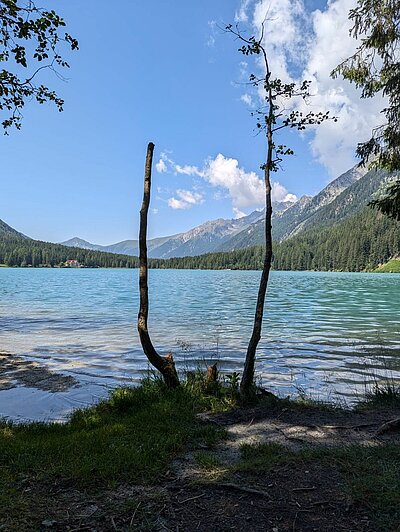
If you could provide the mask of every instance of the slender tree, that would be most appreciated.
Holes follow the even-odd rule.
[[[380,94],[386,98],[387,105],[382,110],[383,123],[374,129],[369,140],[358,144],[356,152],[361,159],[361,164],[366,164],[372,159],[372,166],[384,168],[390,172],[400,171],[400,0],[358,0],[356,7],[349,12],[349,18],[353,24],[350,34],[359,44],[354,54],[336,67],[332,73],[333,77],[341,75],[361,89],[361,98],[370,98]],[[390,217],[400,220],[400,178],[391,184],[381,198],[373,201],[371,205],[377,208]]]
[[[179,380],[174,363],[172,354],[168,354],[164,357],[160,356],[155,349],[150,338],[147,325],[149,308],[148,293],[148,272],[147,249],[147,221],[151,190],[151,176],[154,144],[150,142],[147,149],[144,178],[144,192],[142,205],[140,213],[139,252],[139,277],[140,305],[138,319],[138,331],[143,350],[149,361],[162,375],[167,386],[173,388],[179,386]]]
[[[251,395],[254,379],[256,352],[261,335],[265,301],[273,253],[272,244],[272,198],[271,173],[278,171],[284,156],[294,154],[293,150],[285,145],[275,143],[276,132],[287,128],[303,130],[308,126],[316,125],[330,118],[329,112],[303,112],[295,109],[287,110],[287,102],[296,98],[307,100],[310,95],[309,91],[310,81],[304,81],[299,84],[295,83],[284,83],[281,79],[273,78],[267,51],[264,45],[264,24],[259,38],[252,36],[248,38],[239,30],[238,26],[227,25],[226,32],[233,34],[242,44],[238,51],[247,56],[260,56],[264,69],[264,73],[261,77],[251,74],[249,82],[258,89],[262,88],[264,96],[264,104],[253,114],[257,119],[256,125],[258,130],[266,135],[266,153],[265,162],[260,166],[264,173],[265,193],[265,251],[262,272],[259,287],[252,333],[247,350],[243,374],[240,386],[242,397],[247,398]]]
[[[0,113],[4,115],[1,123],[5,133],[13,126],[17,129],[21,129],[22,111],[27,101],[34,100],[41,104],[48,102],[54,103],[59,111],[63,110],[64,101],[52,90],[37,80],[43,70],[51,70],[60,76],[56,68],[69,68],[68,62],[60,54],[60,45],[65,44],[72,50],[78,49],[78,41],[69,34],[63,31],[66,22],[53,10],[47,10],[36,6],[32,0],[0,0]]]

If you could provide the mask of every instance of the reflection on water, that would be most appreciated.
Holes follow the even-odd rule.
[[[340,273],[273,272],[268,290],[262,339],[258,352],[257,372],[262,382],[283,393],[291,393],[296,386],[325,398],[333,390],[344,396],[353,395],[372,375],[381,372],[381,366],[372,360],[365,364],[365,359],[373,358],[384,347],[394,373],[398,374],[400,367],[400,275]],[[51,367],[80,376],[95,386],[112,386],[122,382],[137,381],[147,367],[147,362],[140,348],[136,328],[138,305],[138,273],[132,270],[4,269],[0,270],[0,349],[39,360]],[[150,275],[150,331],[154,342],[161,351],[173,350],[179,366],[218,357],[222,369],[228,372],[241,369],[248,339],[250,335],[260,272],[223,271],[151,270]]]

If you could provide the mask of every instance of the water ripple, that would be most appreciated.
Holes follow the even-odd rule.
[[[298,386],[315,390],[321,397],[335,390],[344,395],[349,395],[374,374],[380,376],[388,369],[381,364],[391,361],[390,371],[400,377],[400,275],[389,275],[295,272],[273,272],[266,301],[263,335],[258,351],[257,370],[259,378],[276,390],[287,391]],[[36,359],[54,368],[92,377],[113,384],[130,380],[137,381],[148,367],[139,343],[136,328],[138,304],[138,271],[123,270],[1,269],[0,273],[0,349]],[[241,370],[252,325],[260,272],[214,271],[152,270],[150,274],[150,316],[149,329],[155,344],[161,352],[174,351],[179,368],[218,359],[223,370],[228,372]]]

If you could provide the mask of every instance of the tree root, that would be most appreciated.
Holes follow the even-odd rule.
[[[386,422],[376,431],[375,436],[379,436],[385,434],[385,433],[400,430],[400,418],[396,418],[396,419]]]

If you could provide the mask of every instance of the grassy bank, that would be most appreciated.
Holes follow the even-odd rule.
[[[109,398],[88,409],[76,411],[67,424],[50,423],[11,424],[4,421],[0,426],[0,457],[1,471],[8,470],[8,478],[16,477],[30,473],[38,480],[61,477],[84,483],[95,479],[106,483],[121,479],[139,482],[152,481],[163,471],[173,456],[193,441],[214,442],[219,432],[214,426],[205,426],[196,419],[196,413],[210,406],[207,398],[198,396],[184,388],[172,391],[166,389],[160,383],[146,382],[140,387],[118,389]]]
[[[400,259],[391,259],[391,260],[376,269],[375,272],[382,273],[400,273]]]
[[[338,408],[331,409],[306,403],[270,398],[259,401],[251,410],[234,407],[234,390],[208,389],[191,384],[170,392],[158,381],[145,381],[140,388],[116,390],[108,400],[88,409],[75,412],[67,424],[49,424],[37,423],[22,425],[0,422],[0,529],[5,530],[78,530],[93,527],[98,530],[152,530],[167,529],[192,530],[194,514],[202,522],[203,508],[207,515],[216,511],[222,523],[211,521],[200,530],[214,530],[221,526],[241,530],[259,511],[242,495],[226,490],[218,495],[222,508],[217,511],[215,493],[218,485],[197,486],[196,481],[179,482],[173,461],[191,451],[199,463],[208,473],[218,466],[218,457],[213,455],[217,444],[224,447],[229,424],[200,421],[197,413],[208,411],[227,411],[220,416],[251,416],[244,428],[253,426],[257,415],[263,412],[275,419],[282,420],[292,412],[297,425],[302,423],[302,411],[316,423],[319,416],[338,416]],[[305,475],[316,467],[319,475],[314,481],[324,483],[332,468],[343,476],[343,482],[328,488],[338,490],[337,500],[348,501],[340,510],[340,519],[347,519],[345,506],[351,504],[360,513],[370,516],[371,527],[364,530],[394,530],[400,516],[400,446],[391,442],[377,447],[303,448],[295,451],[276,444],[242,446],[240,460],[225,466],[223,475],[229,480],[239,478],[239,484],[271,482],[269,476],[283,470],[289,471],[288,479],[277,477],[276,487],[293,492],[293,480],[300,471]],[[298,508],[283,508],[292,521],[299,522]],[[191,504],[189,513],[183,512],[183,504]],[[267,526],[262,511],[260,526]],[[343,411],[339,414],[350,419],[350,412]],[[323,520],[316,524],[325,530]],[[237,504],[243,516],[238,517]]]
[[[88,409],[76,411],[67,424],[55,424],[34,423],[23,425],[1,422],[0,427],[0,524],[7,530],[39,529],[42,521],[47,519],[46,510],[49,486],[62,485],[91,490],[104,490],[120,482],[143,484],[156,481],[176,455],[192,444],[213,445],[222,431],[215,426],[202,424],[196,417],[196,413],[211,406],[209,400],[185,389],[169,391],[158,383],[145,382],[140,388],[116,390],[108,400]]]

